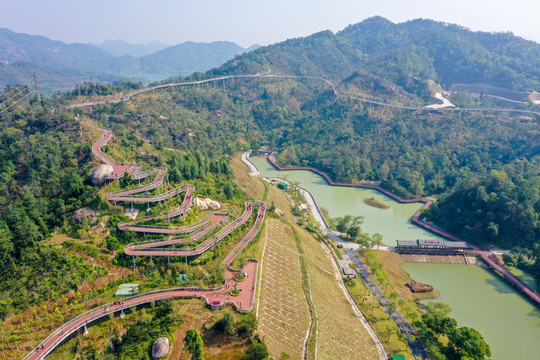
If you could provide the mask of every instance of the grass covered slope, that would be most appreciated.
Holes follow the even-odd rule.
[[[273,203],[275,207],[284,212],[283,216],[269,217],[267,227],[262,235],[263,249],[261,264],[261,275],[257,309],[260,333],[265,337],[270,354],[275,357],[287,355],[292,359],[299,359],[305,354],[323,359],[333,359],[337,356],[346,359],[357,359],[359,351],[365,359],[378,359],[378,353],[371,337],[352,309],[338,280],[341,275],[337,273],[332,264],[333,259],[322,244],[310,233],[296,224],[290,201],[283,192],[273,185],[269,185],[267,203]],[[236,164],[233,168],[242,187],[258,190],[250,183],[262,181],[257,178],[242,176],[248,169],[244,164]],[[345,332],[346,339],[342,338]]]

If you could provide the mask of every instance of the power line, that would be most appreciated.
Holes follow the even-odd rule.
[[[145,88],[147,87],[146,70],[145,66],[145,62],[144,58],[141,58],[141,66],[142,70],[143,84]]]
[[[34,78],[35,86],[37,94],[38,103],[41,103],[41,98],[39,90],[38,82],[38,77],[37,72],[34,71]]]
[[[17,104],[24,99],[28,97],[34,93],[30,92],[24,96],[16,101],[12,104],[4,109],[0,111],[0,114],[4,113],[6,111]]]

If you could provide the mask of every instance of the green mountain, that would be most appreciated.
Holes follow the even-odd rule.
[[[302,38],[293,39],[261,48],[237,58],[237,62],[230,62],[211,73],[250,73],[269,70],[278,73],[302,75],[324,76],[338,82],[348,78],[349,83],[352,75],[360,81],[357,85],[361,88],[373,87],[373,78],[384,87],[391,83],[396,91],[404,90],[416,96],[425,97],[428,78],[448,88],[455,83],[482,84],[527,92],[540,89],[540,44],[517,37],[509,33],[496,33],[474,32],[460,26],[423,19],[419,19],[397,24],[380,17],[373,17],[355,25],[351,25],[336,34],[326,31]],[[365,77],[372,79],[364,85]]]
[[[58,41],[54,41],[42,36],[36,36],[12,32],[11,30],[5,29],[0,29],[0,62],[9,65],[21,62],[34,63],[43,66],[52,70],[71,71],[77,71],[87,73],[117,72],[121,69],[125,72],[132,67],[138,68],[138,62],[135,58],[125,57],[118,58],[94,46],[85,44],[68,44]]]
[[[58,90],[72,89],[77,84],[88,82],[110,82],[124,78],[137,81],[142,81],[140,58],[124,54],[145,55],[146,71],[151,81],[179,75],[180,66],[182,66],[182,75],[188,75],[197,71],[206,71],[222,64],[236,55],[241,54],[253,48],[245,49],[231,42],[199,43],[188,42],[164,49],[167,45],[155,42],[144,45],[134,45],[119,41],[109,41],[99,46],[88,44],[67,44],[60,41],[54,41],[42,36],[27,35],[0,28],[0,87],[19,84],[34,85],[34,72],[38,72],[41,88],[47,93],[52,93]],[[157,51],[148,55],[151,51]]]

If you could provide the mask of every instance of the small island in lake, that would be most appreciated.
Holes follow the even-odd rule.
[[[364,199],[364,203],[370,206],[381,209],[387,209],[391,207],[378,200],[372,197],[373,198],[368,198]]]

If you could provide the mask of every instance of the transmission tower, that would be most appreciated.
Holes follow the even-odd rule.
[[[37,72],[34,72],[34,76],[35,86],[37,93],[37,98],[39,103],[41,103],[41,99],[40,94],[38,83],[39,83]]]
[[[143,57],[141,60],[141,65],[143,81],[143,85],[146,89],[147,85],[146,72],[145,65],[145,61]]]

